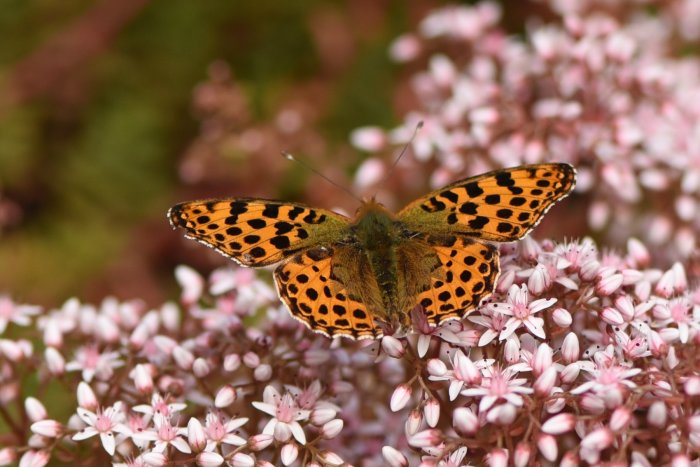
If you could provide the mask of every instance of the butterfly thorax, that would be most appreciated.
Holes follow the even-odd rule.
[[[397,247],[408,238],[401,224],[393,213],[372,199],[364,202],[356,214],[351,230],[356,247],[355,252],[361,273],[360,277],[364,279],[362,295],[365,300],[372,304],[373,311],[383,317],[385,321],[404,321],[400,318],[403,314],[402,304],[406,302],[403,291],[399,287],[399,266],[400,260],[397,254]]]

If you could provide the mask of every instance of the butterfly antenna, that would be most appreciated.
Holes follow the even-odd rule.
[[[353,193],[347,188],[341,185],[328,177],[314,168],[293,156],[292,154],[286,151],[282,151],[282,156],[291,161],[299,163],[303,167],[320,177],[328,182],[332,185],[340,189],[346,193],[353,198],[361,202],[363,201],[357,196]]]
[[[423,126],[423,121],[419,121],[414,129],[410,139],[404,146],[399,154],[395,159],[386,174],[381,181],[380,186],[384,184],[390,177],[401,159],[406,152],[408,148],[413,142],[418,132]]]

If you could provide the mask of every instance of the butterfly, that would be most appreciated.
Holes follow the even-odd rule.
[[[568,195],[575,185],[575,169],[567,163],[545,163],[498,170],[458,181],[415,200],[395,214],[373,199],[364,200],[353,218],[296,203],[252,198],[215,199],[177,204],[167,211],[171,226],[185,228],[187,238],[196,240],[247,267],[262,267],[280,263],[273,274],[278,293],[293,316],[312,330],[330,337],[343,336],[358,339],[382,337],[386,327],[411,327],[411,310],[420,305],[430,326],[436,326],[448,320],[461,319],[493,293],[499,272],[499,250],[492,242],[508,242],[521,239],[533,229],[552,205]]]

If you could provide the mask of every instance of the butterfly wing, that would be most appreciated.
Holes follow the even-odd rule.
[[[294,318],[302,322],[313,331],[332,337],[340,335],[357,339],[376,338],[383,336],[381,330],[375,326],[373,319],[360,298],[353,293],[333,271],[332,263],[334,255],[334,249],[321,247],[310,249],[295,256],[277,268],[275,272],[275,279],[280,297],[284,300]],[[362,280],[374,280],[371,276],[364,279],[359,277],[352,278],[358,283]]]
[[[330,211],[312,208],[299,204],[265,200],[240,198],[236,199],[214,200],[188,202],[174,205],[167,214],[173,227],[183,227],[186,231],[186,237],[196,240],[214,249],[244,266],[258,267],[274,264],[303,250],[326,243],[332,243],[339,240],[348,226],[349,219]]]
[[[492,294],[499,272],[498,249],[493,245],[474,240],[463,236],[449,236],[427,235],[424,240],[432,247],[440,263],[430,275],[430,286],[416,296],[416,302],[422,306],[428,321],[433,326],[452,319],[461,319],[468,312],[475,309],[486,298]]]
[[[498,170],[459,181],[416,200],[401,210],[396,216],[412,231],[436,234],[460,234],[491,241],[507,242],[522,238],[534,228],[552,205],[569,194],[575,184],[575,170],[571,165],[563,163],[545,163]]]

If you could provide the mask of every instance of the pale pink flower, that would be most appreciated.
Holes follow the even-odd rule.
[[[226,420],[222,419],[222,414],[210,413],[206,416],[204,431],[209,441],[207,446],[207,450],[212,450],[217,446],[221,444],[226,444],[236,446],[243,446],[247,441],[235,432],[248,421],[248,418],[233,418]]]
[[[151,404],[147,405],[143,404],[132,407],[133,411],[153,416],[155,414],[160,414],[168,418],[180,411],[184,410],[187,406],[185,403],[175,402],[168,402],[167,398],[163,398],[159,393],[154,393],[151,397]]]
[[[73,435],[72,439],[76,441],[81,441],[97,435],[99,435],[102,446],[108,454],[114,455],[116,446],[115,433],[128,433],[129,429],[123,424],[124,416],[122,412],[113,405],[95,413],[81,407],[77,407],[77,414],[87,427]]]
[[[23,305],[16,304],[7,295],[0,295],[0,335],[3,334],[9,323],[13,323],[19,326],[28,326],[31,322],[31,317],[38,315],[41,311],[41,307],[37,306]]]
[[[504,402],[520,408],[523,404],[523,399],[522,394],[531,394],[534,392],[532,388],[526,387],[527,380],[523,378],[514,378],[517,372],[510,367],[502,369],[499,366],[495,365],[482,370],[483,375],[483,379],[479,387],[467,388],[460,392],[464,396],[480,398],[479,405],[479,411],[484,412],[493,407],[496,402]]]
[[[113,375],[113,369],[123,366],[124,362],[120,360],[118,352],[106,352],[102,353],[93,345],[85,345],[78,349],[73,360],[67,363],[65,367],[67,371],[81,371],[83,380],[89,383],[96,375],[99,380],[107,380]]]
[[[596,362],[595,368],[583,368],[589,373],[590,380],[571,390],[571,393],[576,395],[588,392],[600,398],[604,403],[606,408],[616,408],[624,403],[626,394],[632,389],[638,386],[630,379],[642,372],[642,369],[623,365],[613,360],[604,359],[602,351],[593,355]]]
[[[287,442],[292,435],[300,444],[306,444],[306,437],[303,429],[298,421],[308,420],[310,414],[309,410],[299,408],[291,393],[285,393],[283,397],[274,387],[267,385],[263,393],[263,402],[256,401],[252,402],[254,407],[274,417],[266,424],[263,430],[263,434],[272,434],[278,441]]]
[[[184,453],[191,453],[191,449],[184,436],[187,436],[187,428],[181,427],[173,426],[170,420],[160,413],[156,413],[153,418],[154,428],[140,431],[132,434],[133,440],[142,441],[154,442],[153,452],[158,453],[164,453],[169,445]]]
[[[554,298],[546,299],[540,299],[530,302],[529,297],[529,292],[527,287],[524,283],[519,287],[515,284],[509,289],[506,302],[492,303],[488,303],[485,307],[493,312],[497,312],[506,315],[510,316],[499,336],[499,340],[503,341],[511,335],[522,326],[526,327],[529,332],[542,339],[546,338],[544,330],[544,320],[533,315],[553,305],[558,300]]]

